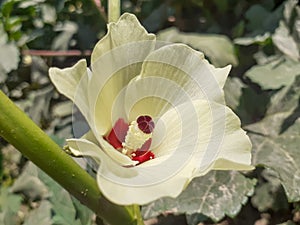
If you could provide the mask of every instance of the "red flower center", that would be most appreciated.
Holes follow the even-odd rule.
[[[115,123],[112,129],[109,134],[105,137],[104,137],[106,141],[107,141],[117,150],[121,152],[122,152],[123,148],[123,144],[125,141],[126,136],[129,129],[129,124],[125,122],[122,118],[119,118]],[[149,150],[151,145],[152,140],[150,137],[139,149],[135,149],[131,152],[129,156],[132,160],[140,162],[139,163],[139,164],[147,161],[151,159],[156,158],[155,157],[154,153]],[[138,125],[138,127],[143,133],[148,134],[152,133],[154,129],[155,125],[151,117],[146,115],[142,116],[139,116],[136,121]]]

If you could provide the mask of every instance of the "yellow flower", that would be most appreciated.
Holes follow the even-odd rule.
[[[202,176],[212,169],[225,170],[251,170],[251,144],[245,132],[241,129],[239,119],[225,104],[223,90],[224,83],[231,67],[216,68],[207,61],[202,53],[194,50],[183,44],[170,44],[158,42],[153,34],[149,34],[139,23],[134,15],[124,13],[117,23],[109,23],[107,35],[96,44],[91,57],[91,70],[87,67],[86,60],[81,60],[71,68],[62,69],[54,68],[49,69],[50,77],[59,92],[70,98],[74,102],[86,119],[91,130],[80,139],[67,139],[68,144],[73,154],[92,157],[99,166],[97,174],[97,181],[100,189],[105,196],[114,203],[126,205],[131,204],[145,204],[164,196],[176,197],[194,177]]]

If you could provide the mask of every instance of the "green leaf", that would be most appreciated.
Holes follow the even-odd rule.
[[[269,210],[277,211],[280,210],[288,210],[289,206],[285,193],[281,185],[281,184],[276,175],[278,175],[272,170],[268,169],[264,169],[262,172],[262,177],[265,179],[261,179],[256,188],[255,187],[255,192],[251,199],[251,204],[261,212],[265,212]],[[267,182],[264,181],[266,180]]]
[[[163,198],[143,207],[142,212],[145,218],[148,218],[156,216],[164,212],[185,213],[189,214],[200,213],[205,215],[216,221],[221,219],[226,215],[233,217],[240,211],[242,204],[246,203],[249,196],[253,193],[256,180],[252,180],[247,178],[240,173],[236,172],[212,171],[210,173],[202,177],[196,178],[193,181],[181,195],[175,199],[171,198]]]
[[[300,135],[300,108],[299,104],[300,96],[299,88],[300,80],[300,76],[297,76],[295,83],[277,93],[271,100],[272,104],[267,112],[269,113],[263,120],[259,122],[246,127],[247,130],[251,131],[250,135],[253,145],[253,163],[257,165],[262,165],[273,170],[283,186],[289,201],[292,202],[300,200],[300,158],[299,153]],[[291,176],[291,171],[293,172],[293,176]]]
[[[35,6],[46,1],[47,0],[25,0],[24,2],[23,0],[19,6],[19,8],[24,8],[24,9],[29,7],[31,6]]]
[[[225,95],[226,105],[228,105],[231,109],[236,110],[238,106],[240,103],[240,99],[242,95],[242,88],[246,87],[245,86],[238,78],[234,78],[228,77],[225,84],[224,89]]]
[[[242,37],[234,39],[234,43],[238,45],[249,46],[247,45],[258,44],[263,44],[267,42],[270,39],[271,35],[269,32],[266,32],[266,33],[253,36],[246,37]]]
[[[50,209],[52,213],[50,218],[51,220],[51,224],[62,224],[83,225],[87,225],[91,223],[92,212],[84,206],[81,205],[78,201],[73,199],[67,191],[65,190],[51,178],[41,170],[34,165],[33,163],[29,162],[26,166],[20,177],[16,180],[12,188],[12,191],[17,192],[22,192],[32,200],[37,199],[42,199],[42,204],[44,201],[44,205],[42,205],[36,210],[32,211],[26,221],[27,221],[26,225],[32,224],[36,224],[39,220],[34,218],[39,212],[41,217],[45,219],[45,223],[38,223],[41,224],[47,224],[48,218],[48,212]],[[45,212],[40,212],[44,210],[39,208],[43,206]],[[50,202],[45,201],[46,199]]]
[[[258,65],[263,65],[268,64],[268,63],[273,61],[278,60],[278,55],[267,55],[263,50],[263,48],[260,49],[260,50],[253,54],[253,57]]]
[[[9,32],[10,38],[10,39],[14,39],[14,38],[18,39],[19,38],[21,34],[20,35],[20,30],[22,26],[22,21],[20,17],[17,17],[13,16],[15,17],[11,17],[7,19],[5,26],[6,30]]]
[[[91,219],[94,213],[85,206],[80,203],[77,199],[73,198],[72,198],[74,206],[75,206],[77,214],[77,218],[81,221],[81,225],[90,225],[92,224],[92,220]]]
[[[56,11],[54,7],[48,4],[41,4],[41,10],[42,14],[43,22],[51,24],[54,24],[55,23],[57,18]]]
[[[267,114],[270,115],[275,114],[279,112],[288,112],[295,111],[297,108],[299,103],[300,89],[300,75],[299,75],[295,77],[295,82],[290,85],[283,88],[274,95],[272,96],[270,106],[268,107]]]
[[[289,127],[287,131],[280,135],[275,135],[280,131],[281,127],[280,121],[282,121],[290,115],[286,113],[280,113],[267,117],[261,122],[245,127],[249,130],[255,132],[264,132],[263,135],[254,134],[250,135],[253,145],[254,152],[253,155],[253,163],[257,165],[263,165],[276,171],[279,178],[286,192],[289,202],[300,201],[300,164],[299,149],[300,139],[299,135],[300,131],[300,119],[298,118],[293,125]],[[291,176],[291,171],[293,171],[293,176]]]
[[[286,2],[285,0],[284,8],[283,12],[284,18],[287,22],[291,21],[292,16],[296,6],[297,6],[298,0],[287,0]]]
[[[259,4],[255,4],[254,6],[253,4],[245,14],[246,19],[249,21],[247,26],[248,28],[249,29],[253,31],[256,30],[264,30],[263,28],[265,21],[266,23],[266,18],[267,18],[272,14],[262,6]]]
[[[13,9],[15,2],[16,1],[6,1],[2,3],[1,6],[1,12],[4,17],[9,17],[11,13],[11,12]]]
[[[224,88],[226,104],[239,116],[243,124],[253,123],[253,121],[257,121],[257,119],[262,117],[265,113],[269,100],[269,96],[264,93],[256,93],[253,89],[249,87],[245,84],[241,82],[240,78],[231,78],[229,77],[226,81]]]
[[[36,166],[35,166],[31,163],[30,163],[25,166],[23,171],[19,177],[15,181],[11,189],[12,192],[21,192],[32,200],[40,199],[44,199],[48,197],[49,197],[49,193],[48,188],[38,177],[38,170]]]
[[[38,124],[40,124],[42,119],[45,118],[49,118],[49,109],[50,101],[53,96],[53,88],[52,86],[48,86],[35,92],[32,97],[33,99],[32,104],[28,111],[29,116],[31,117],[33,121],[34,121]]]
[[[4,174],[4,175],[6,179],[4,180],[9,180],[17,175],[16,174],[17,170],[16,169],[20,163],[22,155],[21,154],[21,153],[16,150],[12,145],[9,144],[2,147],[0,144],[1,151],[0,151],[3,158]]]
[[[5,82],[7,78],[7,74],[4,69],[1,65],[0,63],[0,84]]]
[[[6,44],[8,40],[8,36],[3,27],[3,25],[4,24],[0,23],[0,46]]]
[[[33,83],[37,83],[41,85],[41,86],[45,85],[49,83],[49,77],[44,75],[48,74],[49,67],[46,62],[42,57],[38,56],[32,56],[31,59],[32,59],[31,68],[31,80]]]
[[[284,54],[296,61],[299,61],[300,57],[300,46],[299,41],[300,35],[299,37],[300,29],[299,30],[300,22],[299,24],[300,16],[300,9],[298,5],[297,6],[298,1],[296,0],[289,0],[285,2],[284,7],[283,16],[284,14],[284,19],[281,20],[280,23],[279,27],[276,29],[274,34],[272,38],[274,45]]]
[[[74,206],[72,199],[68,192],[65,190],[51,178],[39,169],[38,170],[38,176],[48,188],[49,194],[50,194],[50,198],[49,199],[52,204],[52,210],[53,210],[55,214],[53,218],[53,221],[57,224],[68,224],[81,225],[80,220],[76,218],[76,213],[77,215],[76,209]]]
[[[1,187],[0,192],[0,211],[10,210],[11,211],[14,213],[18,212],[19,208],[21,204],[22,198],[20,195],[16,195],[11,192],[5,187]]]
[[[51,218],[51,203],[46,200],[45,200],[41,202],[39,207],[31,211],[26,218],[23,224],[24,225],[51,225],[53,224]]]
[[[78,25],[75,23],[71,21],[65,21],[63,25],[57,26],[55,29],[55,31],[61,31],[61,33],[56,36],[53,41],[51,49],[56,50],[67,50],[69,47],[70,41],[73,36],[78,30]]]
[[[52,85],[50,85],[36,91],[31,91],[28,95],[26,99],[18,101],[16,101],[16,103],[21,109],[27,113],[34,122],[38,124],[42,124],[43,120],[49,120],[50,118],[50,111],[49,106],[50,108],[50,102],[54,94]]]
[[[258,93],[253,89],[250,87],[246,87],[242,89],[242,95],[240,99],[240,103],[237,109],[236,108],[236,112],[241,119],[243,123],[244,124],[248,124],[258,120],[264,116],[269,100],[269,96],[265,93]]]
[[[273,89],[277,89],[283,86],[286,86],[292,84],[295,78],[295,76],[300,74],[300,64],[299,62],[295,62],[289,59],[279,58],[281,59],[276,60],[264,65],[257,65],[248,70],[245,75],[255,83],[259,84],[263,90]]]
[[[70,101],[65,101],[63,102],[57,103],[53,108],[53,116],[58,117],[63,117],[70,116],[72,113],[74,105],[74,103]]]
[[[247,29],[251,31],[253,37],[253,34],[255,34],[254,36],[258,34],[262,34],[268,32],[273,32],[273,31],[277,26],[279,21],[282,17],[283,5],[282,5],[272,12],[266,9],[266,8],[259,4],[253,4],[248,10],[245,14],[245,16],[248,21],[247,25]]]
[[[21,205],[22,198],[20,195],[16,195],[12,193],[5,187],[1,187],[0,192],[0,224],[8,225],[17,223],[17,213]]]
[[[52,183],[50,187],[52,189],[51,192],[51,197],[50,199],[53,206],[53,211],[55,212],[55,216],[53,217],[53,221],[58,224],[69,224],[80,225],[80,221],[76,219],[76,210],[74,207],[73,202],[70,195],[69,195],[67,191],[66,191],[56,184]]]
[[[283,21],[281,21],[279,26],[275,31],[274,35],[272,37],[273,42],[281,52],[288,56],[292,59],[296,61],[298,61],[300,58],[300,54],[299,47],[300,45],[297,40],[294,39],[293,36],[290,35],[290,31],[287,26]]]
[[[0,50],[1,48],[0,55],[0,68],[3,68],[0,70],[4,70],[7,73],[13,70],[18,68],[19,58],[19,51],[17,47],[12,43],[7,43],[9,44],[4,44],[0,45]]]
[[[175,28],[170,28],[165,30],[161,31],[157,34],[157,39],[163,41],[171,42],[178,43],[176,42],[184,43],[191,46],[195,49],[202,51],[211,61],[215,66],[220,67],[225,66],[229,64],[236,66],[238,63],[238,61],[235,54],[233,45],[231,41],[227,37],[223,35],[211,34],[184,33],[180,32]]]
[[[54,142],[60,146],[63,147],[66,141],[65,142],[65,138],[61,138],[56,135],[49,135]]]

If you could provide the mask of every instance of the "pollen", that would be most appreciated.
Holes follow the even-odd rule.
[[[132,121],[129,126],[129,128],[127,134],[125,138],[125,142],[122,143],[123,147],[123,151],[126,155],[130,155],[138,149],[142,147],[144,143],[152,137],[152,132],[155,126],[155,125],[151,117],[146,115],[147,116],[140,116],[135,120],[137,121]]]

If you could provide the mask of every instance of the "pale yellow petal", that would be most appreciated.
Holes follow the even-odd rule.
[[[155,46],[155,36],[152,34],[148,34],[144,28],[140,24],[134,15],[126,13],[121,17],[117,23],[110,23],[108,26],[108,32],[106,36],[98,42],[94,49],[92,56],[92,61],[91,65],[93,73],[88,91],[90,106],[94,120],[93,122],[99,134],[103,135],[107,134],[110,130],[114,121],[112,121],[112,108],[115,102],[116,97],[119,95],[129,82],[132,79],[140,73],[142,63]],[[122,111],[115,112],[119,118],[122,116]]]
[[[165,113],[159,120],[162,126],[158,126],[154,132],[153,142],[154,144],[152,150],[158,157],[171,154],[186,153],[186,155],[192,155],[196,160],[197,174],[201,174],[214,164],[214,169],[230,169],[243,170],[252,168],[251,163],[251,143],[245,132],[241,129],[238,117],[227,107],[218,103],[201,100],[198,100],[183,104],[173,108]],[[160,132],[161,128],[163,127],[164,132]],[[155,135],[156,131],[160,135]],[[190,158],[186,157],[187,161]]]
[[[81,60],[72,67],[63,69],[53,67],[49,69],[49,75],[52,82],[60,93],[64,95],[74,102],[86,118],[88,121],[89,111],[88,96],[87,90],[90,70],[87,67],[86,60]]]
[[[255,167],[251,165],[244,164],[238,163],[236,163],[232,161],[224,159],[218,159],[215,163],[212,168],[214,170],[247,170],[251,170],[255,169]]]
[[[214,164],[213,169],[224,170],[251,170],[254,168],[251,164],[251,153],[252,145],[250,140],[245,131],[241,128],[241,124],[239,118],[235,115],[233,111],[226,106],[226,121],[223,140],[220,146],[220,150],[216,161]]]
[[[221,150],[218,156],[217,160],[214,164],[213,169],[220,170],[251,170],[255,168],[251,164],[251,157],[250,152],[251,154],[252,145],[250,140],[245,131],[240,128],[240,120],[231,110],[227,108],[226,127],[226,132],[222,142]]]
[[[231,65],[228,65],[222,68],[217,68],[213,65],[211,63],[210,65],[208,61],[207,62],[209,65],[209,69],[210,69],[212,74],[214,74],[214,77],[215,75],[217,81],[221,88],[223,88],[225,84],[227,78],[229,74],[232,67]]]
[[[97,180],[99,187],[101,191],[111,202],[122,205],[128,205],[137,204],[141,205],[146,204],[165,196],[176,197],[182,192],[193,173],[193,164],[188,164],[177,173],[173,175],[175,176],[166,177],[166,179],[158,182],[150,182],[152,174],[149,167],[149,173],[139,171],[138,166],[134,168],[137,173],[128,173],[126,176],[124,173],[122,180],[118,179],[114,180],[112,175],[109,173],[104,173],[101,168],[99,170],[97,174]],[[130,186],[129,184],[131,180],[137,180],[134,178],[141,179],[140,185],[134,183]],[[162,174],[165,171],[161,171]]]
[[[113,161],[117,163],[121,166],[133,166],[137,164],[139,162],[133,161],[129,158],[129,157],[122,154],[116,150],[108,143],[104,140],[102,138],[102,140],[99,146],[96,139],[93,137],[93,141],[86,139],[85,140],[86,135],[85,134],[82,138],[78,139],[72,138],[74,139],[67,139],[67,143],[70,151],[73,155],[78,156],[89,156],[93,158],[99,163],[103,157],[103,155],[104,155],[108,156],[105,158],[109,161]],[[88,134],[91,138],[91,133],[89,132]]]
[[[70,139],[68,140],[69,150],[76,156],[82,156],[91,157],[98,164],[99,168],[99,170],[102,170],[104,175],[107,171],[115,176],[122,177],[129,177],[134,176],[136,172],[133,170],[129,170],[126,168],[117,163],[116,161],[111,159],[98,145],[88,140],[84,139]]]
[[[180,44],[170,44],[153,51],[145,60],[143,64],[141,75],[143,77],[155,76],[176,82],[193,100],[200,99],[206,99],[211,101],[215,101],[220,103],[224,103],[223,90],[224,83],[231,67],[230,66],[223,68],[216,68],[210,64],[204,59],[204,55],[200,52],[194,50],[186,45]]]
[[[88,140],[84,139],[78,139],[72,138],[74,139],[67,139],[68,148],[72,154],[78,157],[79,156],[88,156],[94,158],[97,163],[101,162],[100,161],[101,155],[104,154],[100,147],[94,143]]]
[[[134,14],[124,13],[116,23],[113,22],[108,24],[108,29],[107,33],[96,45],[92,53],[91,59],[92,65],[102,56],[106,53],[118,47],[129,43],[142,41],[149,40],[155,40],[155,35],[148,33],[138,20]]]
[[[142,78],[139,76],[130,82],[126,89],[124,104],[125,104],[125,112],[129,119],[129,121],[135,120],[139,115],[149,115],[153,118],[159,117],[173,106],[175,106],[189,100],[189,96],[187,94],[177,83],[167,79],[159,77],[148,77]]]
[[[73,101],[74,101],[76,92],[79,84],[82,79],[87,73],[87,65],[85,60],[79,60],[74,66],[69,68],[61,69],[55,67],[51,67],[49,70],[49,75],[51,80],[59,92],[63,94],[67,97]]]

